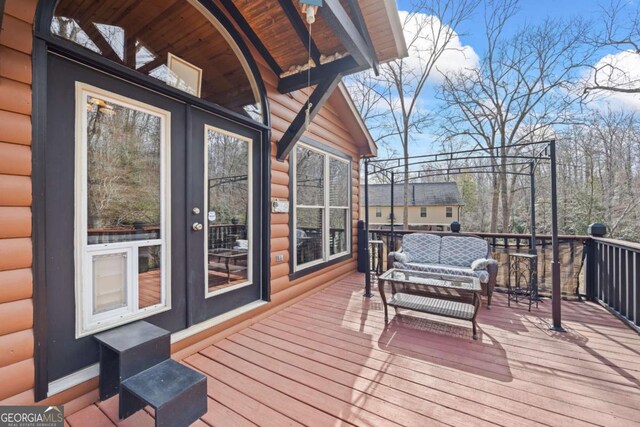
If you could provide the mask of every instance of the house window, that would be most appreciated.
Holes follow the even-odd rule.
[[[382,209],[380,207],[376,207],[375,212],[375,216],[379,218],[380,217],[382,217]]]
[[[446,217],[449,218],[453,217],[453,212],[452,207],[446,207]]]
[[[420,217],[422,218],[426,218],[427,216],[427,207],[421,207],[420,210]]]
[[[75,217],[76,243],[76,310],[76,337],[82,336],[142,317],[169,309],[169,225],[168,218],[169,192],[168,140],[169,112],[77,82],[76,139],[76,213]]]
[[[295,259],[295,269],[299,270],[350,253],[350,162],[319,150],[299,145],[295,151],[295,201],[296,205],[294,214],[295,232],[293,236],[296,254]]]

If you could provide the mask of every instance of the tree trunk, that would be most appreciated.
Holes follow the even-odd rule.
[[[498,176],[494,173],[492,176],[492,199],[491,212],[490,233],[497,233],[498,216],[499,204],[500,184]]]

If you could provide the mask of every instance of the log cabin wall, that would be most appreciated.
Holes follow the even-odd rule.
[[[6,0],[0,35],[0,379],[0,405],[34,404],[34,364],[32,246],[32,184],[31,180],[32,162],[31,150],[32,134],[31,120],[32,104],[32,64],[33,26],[37,0]],[[271,302],[257,309],[233,318],[176,343],[172,347],[173,357],[179,359],[294,302],[307,294],[321,289],[356,269],[359,178],[359,161],[362,150],[347,129],[343,118],[339,117],[330,100],[314,119],[305,135],[323,144],[343,152],[352,157],[352,253],[351,259],[293,280],[289,280],[289,214],[271,214]],[[276,90],[277,79],[260,57],[253,53],[259,64],[268,93],[272,125],[271,156],[271,199],[289,200],[289,163],[276,161],[276,144],[306,100],[307,91],[299,91],[285,96]],[[97,379],[95,378],[44,400],[39,404],[67,404],[65,411],[66,416],[97,400]],[[276,262],[276,255],[284,255],[284,262]]]

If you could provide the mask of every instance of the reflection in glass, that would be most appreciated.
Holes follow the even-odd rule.
[[[133,108],[122,106],[94,96],[88,96],[86,100],[87,116],[87,130],[88,244],[108,243],[139,240],[160,239],[160,230],[161,131],[162,125],[160,117]]]
[[[348,209],[338,209],[330,208],[330,228],[329,241],[330,255],[338,254],[347,251],[347,234],[348,230],[347,226],[348,222]]]
[[[166,83],[170,75],[167,65],[169,52],[179,57],[203,70],[201,98],[230,109],[258,121],[262,121],[263,116],[259,92],[252,75],[247,73],[248,68],[237,46],[230,44],[229,39],[203,14],[187,1],[163,0],[140,0],[136,1],[114,0],[105,2],[70,0],[61,0],[56,7],[51,26],[51,33],[96,53],[109,60]]]
[[[249,233],[250,200],[249,169],[250,144],[246,141],[208,128],[206,133],[207,151],[207,208],[206,217],[208,221],[207,252],[208,264],[208,291],[212,292],[233,285],[246,282],[249,276],[249,255],[252,245]]]
[[[299,206],[324,206],[324,155],[302,147],[297,147],[296,152],[296,204]]]
[[[330,162],[329,168],[330,172],[330,191],[329,189],[330,206],[338,207],[348,207],[349,201],[349,188],[350,184],[349,179],[349,164],[345,162],[330,158],[329,162]]]
[[[296,240],[297,266],[314,261],[323,259],[323,213],[324,209],[320,208],[304,208],[298,207],[296,210]]]
[[[92,258],[93,281],[93,315],[127,306],[127,253],[117,253],[115,254],[94,255]]]
[[[162,300],[161,287],[161,245],[138,247],[138,300],[139,308],[143,308],[155,305],[160,304]]]

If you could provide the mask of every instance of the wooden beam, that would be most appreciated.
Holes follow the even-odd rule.
[[[283,136],[277,143],[277,160],[284,161],[299,139],[305,131],[306,112],[308,103],[312,103],[309,113],[309,123],[320,110],[341,80],[342,75],[338,73],[331,75],[327,75],[326,78],[319,83],[311,94],[310,98],[296,116]]]
[[[279,0],[279,3],[299,37],[304,46],[309,46],[310,36],[304,21],[299,14],[296,8],[290,0]],[[312,39],[309,48],[311,53],[311,57],[318,67],[320,64],[320,52],[313,40]]]
[[[373,69],[377,77],[379,75],[378,68],[378,62],[376,53],[363,15],[360,7],[357,0],[347,0],[354,17],[356,27],[357,27],[360,33],[364,38],[369,48],[369,52],[373,60]]]
[[[2,29],[2,25],[4,13],[5,4],[5,0],[0,0],[0,30]]]
[[[369,68],[368,66],[362,66],[357,64],[353,57],[347,56],[316,67],[312,68],[310,78],[306,70],[280,79],[278,85],[278,89],[280,93],[287,93],[310,86],[317,85],[327,77],[335,74],[348,75]]]
[[[366,41],[362,36],[339,0],[324,0],[323,6],[319,10],[318,14],[322,16],[332,29],[348,51],[354,58],[359,65],[366,65],[368,69],[374,66],[375,61],[370,52],[371,50]]]
[[[248,23],[244,17],[231,0],[220,0],[222,4],[254,46],[267,62],[272,70],[277,76],[281,75],[283,71],[282,69],[268,50]]]

